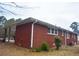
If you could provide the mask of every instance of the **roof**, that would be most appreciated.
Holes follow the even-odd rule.
[[[60,29],[64,31],[76,34],[78,33],[73,32],[63,28],[50,24],[37,19],[30,17],[28,18],[27,18],[22,21],[18,23],[17,24],[17,25],[21,25],[27,23],[33,22],[37,21],[37,23],[45,26],[49,28],[54,28],[54,27],[58,29]]]

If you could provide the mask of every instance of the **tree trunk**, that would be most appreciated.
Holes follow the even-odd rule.
[[[3,42],[7,41],[6,40],[7,33],[7,29],[5,27],[4,31],[5,30]]]
[[[11,27],[9,27],[9,31],[7,32],[9,32],[8,37],[8,42],[9,42],[11,34]]]

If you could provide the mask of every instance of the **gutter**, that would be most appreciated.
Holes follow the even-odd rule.
[[[34,34],[33,36],[34,32],[34,24],[38,22],[37,21],[36,19],[32,24],[31,33],[31,46],[29,47],[33,48],[33,41],[34,39],[33,38]]]

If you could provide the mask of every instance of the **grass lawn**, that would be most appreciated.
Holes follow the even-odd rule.
[[[54,49],[52,49],[48,52],[32,52],[30,49],[19,47],[12,43],[4,43],[0,42],[0,56],[79,56],[79,45],[78,45],[71,47],[67,46],[67,47],[60,48],[60,49],[61,50],[57,51]]]

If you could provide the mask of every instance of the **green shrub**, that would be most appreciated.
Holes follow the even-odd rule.
[[[55,37],[55,40],[56,50],[59,50],[59,47],[61,47],[61,39],[59,37]]]
[[[49,47],[47,43],[43,43],[41,46],[41,51],[48,51],[49,49]]]
[[[46,51],[50,50],[49,49],[49,45],[46,43],[44,43],[40,46],[42,47],[37,48],[33,48],[32,51],[35,52]]]
[[[42,50],[39,48],[32,48],[31,51],[34,52],[40,52]]]
[[[42,50],[39,48],[34,49],[37,51],[35,52],[40,52]]]

